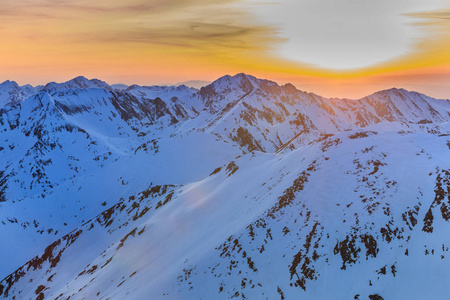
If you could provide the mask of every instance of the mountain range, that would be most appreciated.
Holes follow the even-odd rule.
[[[419,93],[396,88],[380,91],[358,100],[327,98],[300,90],[290,84],[283,85],[244,74],[225,76],[199,89],[185,86],[111,86],[101,80],[78,77],[64,83],[51,83],[36,87],[6,81],[0,85],[0,232],[3,244],[0,254],[0,299],[148,299],[260,299],[444,299],[450,292],[446,279],[450,274],[450,222],[450,101],[435,99]]]

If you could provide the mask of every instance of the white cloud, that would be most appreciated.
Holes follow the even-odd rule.
[[[279,27],[281,36],[288,40],[284,43],[280,44],[277,50],[277,54],[286,58],[328,69],[343,70],[362,68],[385,62],[415,51],[415,44],[426,33],[416,26],[409,26],[416,21],[405,13],[418,12],[445,8],[449,1],[437,0],[422,1],[416,0],[379,0],[375,1],[361,0],[282,0],[275,2],[268,0],[245,0],[245,5],[262,20]]]

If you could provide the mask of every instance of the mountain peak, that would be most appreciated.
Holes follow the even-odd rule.
[[[3,82],[0,85],[1,88],[19,88],[19,85],[14,81],[7,80]]]
[[[387,93],[404,92],[410,92],[402,88],[392,87],[392,88],[381,90],[376,93]]]
[[[68,81],[69,82],[85,83],[89,82],[89,79],[85,78],[87,77],[82,76],[78,76]]]
[[[0,108],[1,108],[7,105],[14,105],[24,100],[30,96],[35,93],[36,89],[28,85],[21,87],[14,81],[7,80],[0,84]]]
[[[241,79],[245,78],[250,79],[257,79],[257,78],[251,75],[243,73],[243,72],[239,73],[238,73],[233,76],[230,77]]]
[[[375,92],[370,95],[363,98],[363,99],[369,97],[374,97],[383,99],[384,98],[389,98],[394,100],[397,99],[403,99],[403,100],[407,98],[412,97],[414,98],[419,95],[424,95],[414,91],[410,91],[406,90],[406,89],[393,87],[393,88],[386,89]]]
[[[79,76],[63,83],[59,83],[51,82],[46,85],[45,85],[44,89],[50,90],[51,89],[57,90],[72,89],[79,89],[79,88],[83,89],[96,88],[107,89],[111,89],[111,87],[105,82],[98,79],[89,79],[83,76]]]
[[[248,74],[242,73],[238,73],[233,76],[229,75],[222,76],[206,87],[213,87],[217,91],[226,91],[240,89],[244,91],[244,92],[248,92],[254,89],[259,88],[263,90],[267,89],[267,87],[273,87],[279,85],[275,82],[264,79],[260,79]]]

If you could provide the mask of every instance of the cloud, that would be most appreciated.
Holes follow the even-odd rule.
[[[10,17],[4,22],[11,26],[15,23],[26,31],[37,31],[43,40],[57,38],[64,41],[84,44],[105,42],[109,44],[138,43],[197,49],[206,48],[209,52],[213,48],[219,51],[227,49],[253,49],[263,50],[272,47],[271,43],[277,41],[275,29],[258,23],[251,15],[233,6],[234,0],[209,1],[203,0],[156,0],[150,1],[136,0],[128,1],[122,0],[100,1],[75,1],[28,0],[19,2],[7,0],[5,4],[0,8],[0,17]],[[42,19],[48,19],[48,24]]]
[[[22,16],[24,17],[36,15],[36,12],[45,12],[54,16],[63,18],[68,15],[75,17],[78,13],[94,14],[98,17],[102,18],[110,14],[116,14],[121,15],[134,14],[138,15],[152,13],[159,13],[176,9],[182,9],[187,7],[200,6],[211,4],[211,2],[203,0],[152,0],[148,1],[140,0],[108,0],[91,1],[83,0],[76,1],[70,0],[24,0],[18,1],[4,0],[0,9],[0,16]],[[233,2],[233,0],[223,0],[219,1],[214,1],[215,5],[221,5]]]
[[[261,26],[241,25],[232,25],[224,23],[214,23],[195,21],[184,21],[176,25],[162,24],[158,26],[145,26],[138,28],[131,28],[111,30],[107,29],[103,31],[94,32],[88,35],[77,37],[85,41],[87,39],[98,42],[101,41],[109,43],[133,43],[156,44],[177,47],[197,48],[198,49],[203,48],[209,51],[213,48],[224,48],[221,50],[233,49],[260,50],[269,49],[272,45],[264,40],[274,38],[275,40],[275,30]]]
[[[407,15],[411,16],[421,18],[437,20],[443,22],[450,22],[450,9],[446,9],[442,10],[434,11],[430,11],[415,13],[411,13]]]
[[[415,21],[413,25],[427,34],[418,40],[416,47],[425,57],[424,59],[432,61],[438,61],[450,68],[450,9],[439,9],[441,10],[428,11],[406,14]]]

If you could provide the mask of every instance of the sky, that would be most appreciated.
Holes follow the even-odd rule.
[[[290,82],[300,89],[330,97],[359,98],[379,90],[394,87],[422,92],[437,98],[450,99],[450,0],[216,0],[3,0],[0,7],[0,81],[14,80],[21,84],[44,84],[51,81],[63,82],[79,75],[101,79],[111,84],[116,83],[149,85],[196,80],[212,81],[226,74],[245,73],[283,83]]]

